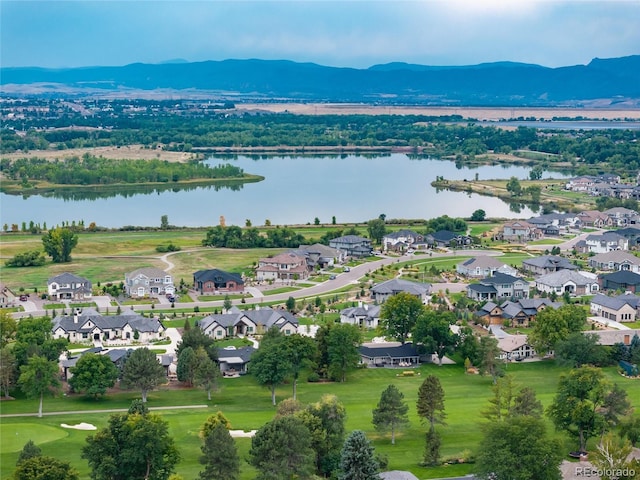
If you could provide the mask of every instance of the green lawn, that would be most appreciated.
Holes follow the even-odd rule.
[[[418,420],[414,409],[418,388],[426,374],[434,373],[440,378],[446,395],[447,426],[441,427],[443,456],[457,455],[466,450],[475,450],[480,447],[482,417],[478,414],[486,405],[491,393],[491,378],[463,374],[459,366],[442,366],[425,365],[416,370],[421,374],[413,377],[396,377],[397,370],[381,369],[362,369],[350,374],[346,383],[299,383],[299,400],[305,403],[317,401],[324,393],[336,394],[347,410],[347,430],[362,429],[373,442],[377,451],[389,456],[389,470],[398,469],[409,470],[422,479],[470,473],[472,466],[467,465],[427,468],[417,465],[422,454],[425,428]],[[234,429],[257,429],[272,418],[274,413],[268,390],[257,385],[251,375],[235,379],[223,379],[221,392],[216,393],[206,409],[162,411],[183,457],[177,471],[185,478],[196,478],[199,470],[197,459],[200,453],[198,431],[208,415],[220,409],[229,418]],[[25,432],[17,442],[24,444],[33,434],[37,444],[47,430],[52,432],[49,440],[40,444],[44,454],[71,461],[80,471],[83,479],[88,479],[88,466],[80,457],[80,450],[89,432],[61,429],[60,424],[91,423],[101,428],[106,425],[108,415],[97,413],[74,415],[63,414],[38,418],[2,418],[2,432],[10,432]],[[371,413],[383,389],[392,382],[403,392],[410,407],[410,426],[399,435],[395,446],[391,446],[389,438],[376,433],[371,422]],[[508,364],[507,371],[515,376],[517,385],[533,387],[545,406],[549,405],[555,392],[559,374],[565,370],[550,362]],[[84,409],[126,408],[131,400],[139,395],[135,392],[122,392],[97,401],[76,396],[45,399],[44,412]],[[206,394],[200,390],[181,390],[153,391],[149,396],[149,406],[195,405],[206,404]],[[3,436],[3,447],[0,456],[0,477],[7,478],[13,470],[19,445],[6,443]],[[634,406],[640,408],[640,382],[622,378],[612,369],[606,369],[607,377],[625,387]],[[2,413],[37,412],[37,401],[20,399],[2,403]],[[246,457],[251,440],[237,439],[242,459]],[[278,401],[290,396],[290,384],[277,389]],[[243,461],[242,480],[254,478],[254,471]],[[567,441],[567,451],[572,446]]]

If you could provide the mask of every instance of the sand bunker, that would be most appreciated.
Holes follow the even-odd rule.
[[[81,430],[97,430],[97,427],[91,424],[85,423],[83,422],[75,425],[61,424],[61,427],[65,428]]]
[[[230,430],[229,432],[232,437],[237,438],[252,437],[255,435],[256,431],[257,430],[253,430],[246,432],[242,430]]]

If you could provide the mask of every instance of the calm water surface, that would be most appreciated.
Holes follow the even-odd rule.
[[[159,226],[161,215],[168,215],[170,223],[182,226],[216,226],[223,215],[228,225],[244,225],[247,218],[255,225],[262,225],[267,218],[275,225],[313,223],[315,216],[323,223],[329,223],[334,215],[338,222],[362,222],[384,213],[389,218],[431,218],[446,214],[453,217],[468,217],[475,209],[484,209],[488,216],[527,218],[534,214],[528,207],[516,214],[508,204],[498,199],[456,192],[437,191],[429,184],[439,176],[450,179],[487,179],[516,177],[522,179],[528,178],[530,168],[523,167],[484,166],[472,169],[464,168],[458,169],[453,162],[430,159],[413,160],[403,153],[371,158],[354,155],[340,157],[282,157],[272,156],[259,159],[240,157],[234,160],[212,158],[206,161],[212,164],[231,162],[248,172],[266,177],[262,182],[245,184],[239,189],[204,187],[188,190],[139,193],[92,199],[69,199],[35,196],[27,197],[0,195],[0,223],[45,222],[50,226],[65,221],[84,220],[86,225],[92,222],[105,227],[120,227],[126,225]],[[560,178],[565,176],[554,172],[544,177]]]

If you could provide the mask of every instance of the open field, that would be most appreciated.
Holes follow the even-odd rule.
[[[184,162],[196,158],[196,154],[185,152],[166,151],[159,149],[144,148],[142,145],[130,145],[126,146],[111,146],[87,148],[79,148],[60,150],[33,150],[26,152],[3,153],[0,157],[14,160],[19,158],[32,157],[36,157],[48,160],[63,159],[73,157],[81,157],[85,154],[88,153],[94,156],[110,159],[120,159],[143,160],[157,159],[173,162]]]
[[[285,112],[303,115],[356,114],[381,115],[385,114],[404,115],[418,115],[439,116],[460,115],[464,118],[474,118],[480,120],[501,120],[514,119],[520,117],[534,117],[538,119],[550,120],[555,117],[561,117],[574,118],[579,116],[588,119],[602,119],[606,120],[623,119],[640,119],[640,109],[583,108],[559,108],[485,107],[432,107],[410,106],[388,106],[339,103],[310,103],[306,104],[290,103],[266,103],[264,104],[242,104],[242,110],[260,110],[280,113]]]
[[[443,384],[448,426],[441,427],[443,456],[459,455],[465,450],[476,450],[479,446],[483,420],[480,414],[491,394],[491,378],[464,374],[460,365],[444,366],[425,365],[416,370],[422,375],[411,377],[396,377],[397,369],[370,369],[358,370],[349,375],[346,383],[299,383],[299,400],[305,403],[317,401],[325,393],[334,393],[345,406],[347,413],[347,430],[362,429],[373,442],[378,452],[389,455],[389,469],[408,469],[423,479],[470,473],[472,465],[425,468],[418,465],[424,446],[424,428],[418,420],[414,409],[418,388],[426,374],[437,374]],[[195,478],[199,469],[198,460],[200,441],[197,433],[207,416],[220,410],[230,419],[233,429],[257,429],[272,418],[274,413],[268,390],[257,385],[251,376],[234,379],[223,379],[221,392],[215,394],[207,409],[169,410],[160,412],[170,422],[170,428],[183,457],[177,472],[187,478]],[[87,464],[80,457],[80,450],[89,432],[61,429],[60,424],[92,423],[99,428],[106,426],[108,415],[99,413],[72,415],[62,413],[41,418],[2,418],[2,434],[18,432],[21,445],[29,439],[25,431],[40,438],[40,426],[47,426],[46,432],[58,429],[62,431],[40,445],[45,454],[71,461],[80,471],[83,479],[89,478]],[[402,391],[409,406],[410,426],[398,436],[396,447],[392,446],[388,437],[376,433],[371,422],[371,411],[376,405],[382,390],[392,382]],[[532,386],[545,406],[549,405],[556,390],[558,377],[564,370],[549,361],[525,364],[509,364],[506,372],[514,374],[518,386]],[[44,412],[126,408],[137,392],[122,392],[97,401],[76,396],[45,399]],[[205,404],[207,395],[202,391],[181,389],[151,392],[148,405],[154,407]],[[607,377],[624,387],[636,409],[640,407],[640,382],[619,377],[613,369],[606,369]],[[19,399],[1,403],[3,414],[37,411],[37,401]],[[12,472],[18,452],[15,448],[2,449],[0,475],[4,479]],[[245,459],[250,445],[250,439],[237,439],[241,457]],[[254,478],[254,470],[242,461],[242,480]],[[290,395],[290,384],[277,389],[278,402]],[[567,451],[573,446],[567,439]]]

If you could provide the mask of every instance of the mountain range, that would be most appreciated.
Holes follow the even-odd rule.
[[[607,100],[612,103],[640,99],[640,54],[626,57],[592,60],[589,64],[554,68],[515,62],[501,62],[464,66],[429,66],[396,62],[373,66],[367,69],[341,68],[282,60],[259,60],[255,59],[194,62],[167,62],[159,64],[136,63],[124,66],[104,66],[58,69],[32,67],[0,68],[0,84],[4,93],[25,91],[24,86],[37,85],[54,90],[62,86],[80,93],[84,91],[150,90],[165,89],[180,91],[197,91],[224,96],[297,101],[315,101],[442,105],[524,105],[535,106],[578,105],[584,101]]]

